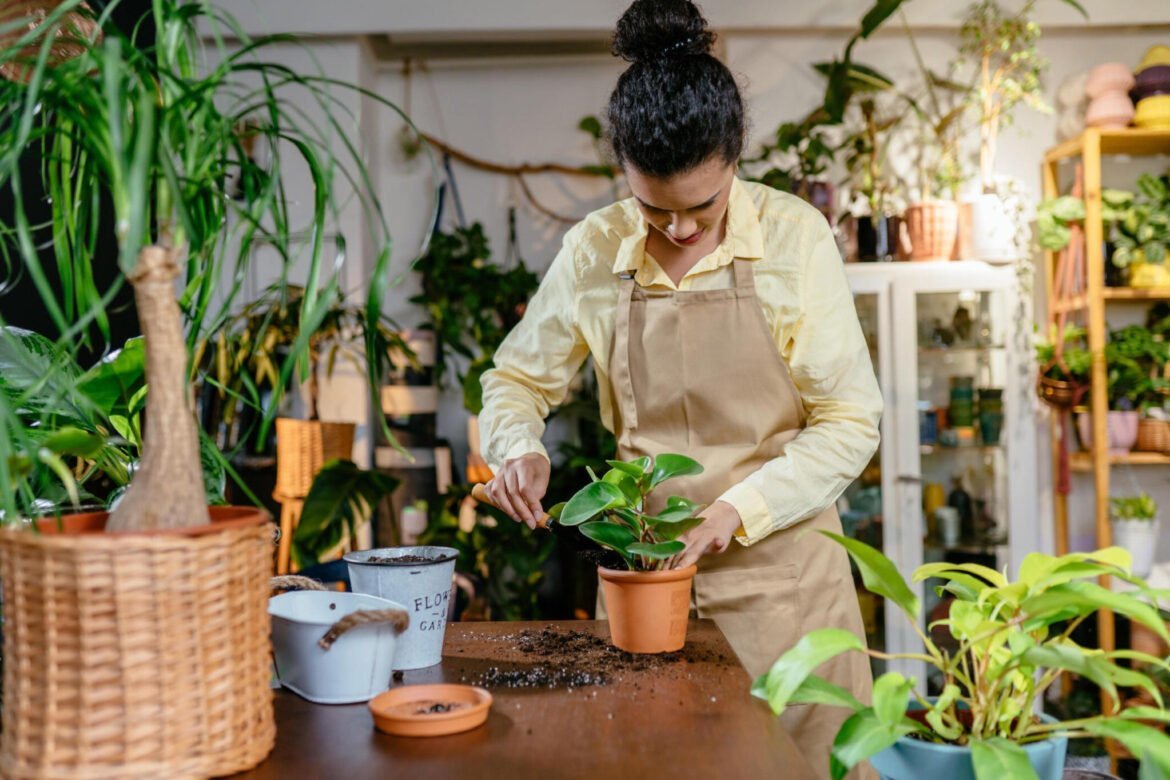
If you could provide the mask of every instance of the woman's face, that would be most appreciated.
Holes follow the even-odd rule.
[[[646,176],[630,164],[625,167],[627,181],[642,213],[649,224],[677,246],[686,247],[697,245],[707,236],[717,232],[726,211],[735,168],[716,154],[706,162],[689,171],[666,178]]]

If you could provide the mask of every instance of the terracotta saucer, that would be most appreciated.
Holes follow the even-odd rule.
[[[482,688],[455,684],[425,684],[398,687],[378,695],[368,703],[376,728],[385,733],[401,736],[426,737],[458,733],[476,728],[485,722],[492,702],[492,695]]]

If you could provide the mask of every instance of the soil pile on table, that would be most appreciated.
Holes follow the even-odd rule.
[[[726,655],[688,645],[681,651],[658,654],[634,654],[616,648],[605,639],[588,632],[546,628],[537,630],[525,629],[511,635],[501,637],[501,641],[511,641],[519,663],[514,665],[490,667],[482,673],[463,681],[483,687],[528,688],[563,688],[607,685],[622,678],[626,673],[649,672],[683,667],[684,662],[728,662]]]

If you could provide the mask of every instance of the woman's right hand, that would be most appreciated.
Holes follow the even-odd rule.
[[[518,522],[523,522],[531,529],[535,529],[544,512],[540,503],[546,493],[550,476],[550,464],[547,458],[537,453],[531,453],[505,462],[499,473],[485,485],[485,489],[493,504]]]

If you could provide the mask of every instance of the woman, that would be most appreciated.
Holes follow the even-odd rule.
[[[484,456],[496,475],[486,488],[493,501],[514,518],[534,527],[549,479],[549,461],[541,442],[546,415],[565,398],[567,386],[587,356],[594,357],[604,423],[616,433],[621,459],[670,452],[686,453],[706,466],[703,474],[673,483],[671,491],[706,505],[704,523],[683,536],[688,548],[671,562],[676,568],[698,563],[693,596],[698,615],[715,619],[752,677],[765,671],[778,656],[811,629],[835,625],[864,635],[848,560],[841,548],[816,530],[842,531],[834,502],[875,453],[882,402],[835,241],[822,215],[795,197],[734,177],[746,134],[743,100],[730,70],[708,53],[714,39],[697,7],[687,0],[636,0],[617,23],[613,52],[632,63],[620,78],[607,106],[610,140],[633,197],[596,212],[571,229],[524,317],[495,355],[496,368],[482,378],[484,406],[480,419]],[[795,706],[782,719],[817,770],[828,773],[828,752],[843,716],[825,707]],[[868,697],[872,680],[866,658],[851,653],[821,670],[862,699]]]

